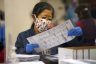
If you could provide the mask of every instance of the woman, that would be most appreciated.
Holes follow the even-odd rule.
[[[49,4],[44,2],[39,2],[41,3],[36,4],[32,12],[32,17],[34,21],[30,29],[20,33],[17,38],[16,44],[15,45],[17,49],[16,48],[16,53],[24,54],[28,54],[37,53],[32,49],[30,49],[31,46],[33,46],[29,44],[26,38],[34,35],[40,33],[53,27],[54,26],[52,22],[52,20],[54,17],[54,11],[53,7]],[[29,46],[30,51],[25,49],[28,48]]]
[[[76,12],[79,18],[79,22],[78,20],[77,25],[81,27],[83,31],[83,35],[79,37],[82,39],[81,40],[83,46],[86,46],[95,45],[96,31],[96,26],[94,21],[92,17],[91,16],[90,9],[88,5],[81,5],[77,7]],[[95,12],[96,12],[96,11],[95,10]]]
[[[41,2],[37,3],[33,9],[32,14],[32,16],[33,20],[34,20],[32,25],[31,28],[25,31],[20,33],[17,38],[17,40],[15,44],[16,48],[17,48],[16,51],[17,54],[37,54],[37,52],[33,49],[40,46],[37,45],[39,44],[29,44],[29,43],[26,38],[28,38],[29,37],[37,34],[47,30],[50,29],[55,26],[55,25],[52,20],[54,17],[54,11],[53,7],[49,4],[45,2]],[[50,54],[57,54],[58,46],[56,47],[50,49]],[[76,30],[73,31],[76,31],[77,30],[78,32],[77,28]],[[75,35],[78,34],[77,32]]]

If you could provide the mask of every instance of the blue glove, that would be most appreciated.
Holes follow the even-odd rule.
[[[81,36],[82,34],[82,29],[80,27],[76,27],[68,31],[68,36]]]
[[[0,26],[0,43],[1,41],[4,46],[5,43],[5,26]]]
[[[32,53],[33,49],[35,48],[39,48],[39,45],[37,44],[27,44],[26,47],[26,52],[28,53]]]

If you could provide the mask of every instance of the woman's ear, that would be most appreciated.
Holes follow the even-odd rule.
[[[33,14],[32,15],[33,20],[36,20],[36,16],[37,15]]]

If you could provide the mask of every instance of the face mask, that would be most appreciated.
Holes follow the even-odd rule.
[[[37,17],[35,22],[34,22],[37,29],[38,27],[38,31],[41,32],[45,31],[49,29],[48,26],[51,22],[52,23],[51,21],[44,19],[40,19],[40,21]]]

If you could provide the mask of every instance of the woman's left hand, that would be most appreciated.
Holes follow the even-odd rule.
[[[82,34],[82,29],[80,27],[76,27],[68,31],[68,36],[81,36]]]

